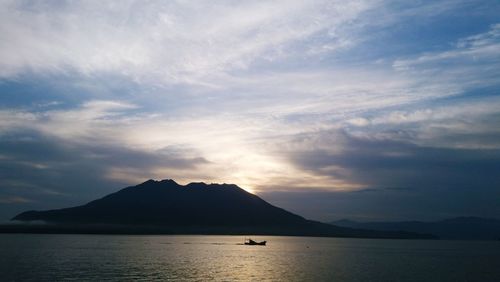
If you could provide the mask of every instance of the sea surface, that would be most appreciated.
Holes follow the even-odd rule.
[[[58,281],[62,280],[93,281],[111,280],[120,281],[140,280],[203,281],[415,281],[500,281],[500,241],[391,240],[379,239],[355,239],[267,236],[251,236],[256,240],[268,240],[268,246],[242,246],[244,236],[153,236],[103,235],[47,235],[25,234],[0,234],[0,281]]]

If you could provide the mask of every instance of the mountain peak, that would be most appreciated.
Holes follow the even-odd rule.
[[[200,189],[207,188],[218,188],[235,189],[233,188],[241,189],[240,187],[234,184],[229,184],[225,183],[221,184],[217,183],[212,183],[208,184],[204,182],[192,182],[188,184],[183,187],[190,188],[202,188]]]
[[[203,182],[192,182],[185,185],[179,184],[172,179],[164,179],[159,181],[154,179],[150,179],[136,186],[131,188],[168,188],[172,187],[177,188],[185,188],[198,190],[199,189],[206,189],[210,188],[217,189],[226,188],[223,190],[241,190],[246,191],[235,184],[229,184],[225,183],[221,184],[217,183],[210,183],[210,184]]]
[[[205,188],[209,186],[209,185],[203,182],[192,182],[184,186],[187,188]]]
[[[179,186],[179,184],[174,181],[175,180],[169,179],[164,179],[160,181],[154,180],[155,179],[150,179],[136,186],[137,187],[141,187],[160,186]]]
[[[160,183],[165,184],[169,184],[180,185],[172,179],[164,179],[160,181]]]

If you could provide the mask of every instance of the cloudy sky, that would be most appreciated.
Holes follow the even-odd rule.
[[[488,0],[398,1],[380,0],[360,1],[120,1],[18,1],[0,0],[0,222],[24,210],[58,208],[81,204],[128,186],[150,179],[171,178],[182,184],[194,181],[235,183],[273,203],[309,218],[324,221],[346,218],[362,220],[439,219],[464,215],[500,217],[500,22],[500,2]]]

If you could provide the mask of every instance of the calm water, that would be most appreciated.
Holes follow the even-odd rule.
[[[32,235],[2,234],[0,238],[0,281],[44,280],[48,281],[67,280],[123,280],[237,281],[260,280],[284,281],[500,281],[500,242],[435,241],[348,239],[297,237],[253,236],[257,240],[268,240],[268,247],[237,245],[243,241],[244,236],[124,236],[102,235]]]

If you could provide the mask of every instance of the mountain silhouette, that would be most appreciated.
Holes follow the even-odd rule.
[[[159,181],[149,180],[136,186],[126,188],[102,198],[77,207],[45,211],[30,211],[19,214],[13,220],[27,221],[40,220],[50,222],[77,223],[147,224],[185,226],[193,225],[222,226],[273,225],[277,224],[291,225],[303,222],[303,218],[271,205],[255,195],[249,193],[235,185],[227,184],[217,185],[219,184],[191,183],[185,186],[180,185],[172,180],[165,180]]]
[[[255,195],[248,192],[233,184],[215,184],[193,183],[183,186],[170,179],[161,181],[149,180],[136,186],[131,186],[81,206],[47,211],[28,211],[15,216],[12,220],[20,222],[42,221],[47,224],[27,225],[0,229],[0,231],[7,232],[14,230],[30,232],[111,233],[206,234],[265,234],[354,237],[399,238],[430,238],[431,236],[406,232],[374,231],[339,227],[309,220],[272,205]]]
[[[331,222],[332,225],[353,228],[358,228],[385,231],[402,231],[432,234],[442,239],[471,240],[500,240],[500,220],[487,218],[473,217],[457,217],[443,220],[430,222],[414,221],[388,222],[358,222],[345,219]]]

